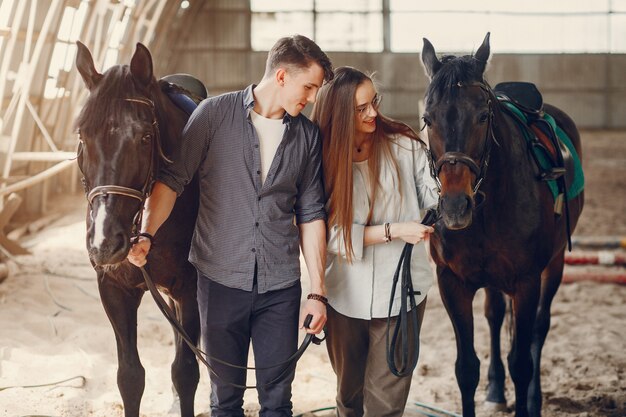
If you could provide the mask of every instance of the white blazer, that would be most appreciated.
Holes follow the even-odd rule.
[[[391,242],[364,246],[364,231],[369,210],[369,180],[367,176],[367,162],[353,163],[353,209],[352,242],[354,253],[352,265],[346,261],[341,227],[333,226],[329,232],[327,267],[325,280],[329,304],[340,313],[353,318],[366,319],[387,317],[393,276],[405,243],[402,239],[396,238]],[[399,134],[394,139],[391,149],[398,164],[399,180],[394,167],[390,161],[384,161],[381,166],[380,181],[370,225],[410,221],[422,218],[425,209],[436,205],[438,196],[436,185],[430,174],[427,155],[421,143]],[[411,268],[414,290],[422,293],[415,298],[418,304],[422,302],[433,282],[433,272],[428,260],[424,242],[419,242],[413,249]],[[400,289],[398,284],[395,295],[392,316],[398,315],[400,307]],[[401,182],[402,197],[397,186]]]

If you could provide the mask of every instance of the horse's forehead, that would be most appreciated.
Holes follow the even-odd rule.
[[[120,131],[130,131],[144,128],[152,123],[153,116],[147,106],[145,110],[141,104],[131,103],[124,97],[114,98],[100,99],[96,96],[90,98],[83,110],[82,116],[78,121],[78,127],[81,132],[95,134],[108,131],[114,128]]]
[[[426,103],[426,109],[430,112],[442,111],[446,113],[450,112],[450,108],[461,109],[469,109],[486,104],[488,100],[488,98],[479,85],[467,85],[458,83],[447,88],[438,89],[428,96]]]

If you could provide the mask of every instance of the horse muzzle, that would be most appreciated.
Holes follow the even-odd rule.
[[[105,204],[94,205],[93,210],[90,214],[91,217],[87,224],[87,229],[86,244],[91,262],[97,266],[114,265],[120,263],[125,260],[130,249],[131,245],[129,231],[130,225],[125,226],[108,214]]]
[[[469,227],[472,223],[473,212],[475,205],[473,198],[464,193],[456,193],[454,194],[450,194],[442,195],[440,202],[440,210],[442,219],[446,228],[450,230],[460,230]]]
[[[96,247],[88,234],[87,243],[89,257],[93,264],[97,266],[103,266],[119,264],[125,260],[130,249],[130,244],[129,239],[124,235],[118,234],[113,237],[107,239],[100,245]]]

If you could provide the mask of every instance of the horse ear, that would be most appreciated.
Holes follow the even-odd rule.
[[[146,86],[153,81],[153,65],[151,55],[148,49],[142,43],[137,43],[136,50],[131,60],[130,67],[132,75],[139,81]]]
[[[98,73],[95,67],[92,56],[88,48],[84,44],[79,41],[76,41],[77,47],[76,65],[79,72],[88,89],[92,90],[100,80],[102,78],[102,74]]]
[[[484,72],[486,65],[490,55],[490,43],[489,45],[490,32],[487,33],[481,45],[478,49],[474,57],[482,66],[482,71]]]
[[[421,55],[422,61],[426,71],[427,76],[432,79],[436,72],[440,69],[442,65],[436,55],[435,50],[433,46],[427,38],[422,38],[424,43]]]

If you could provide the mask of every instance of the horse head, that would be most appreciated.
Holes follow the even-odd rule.
[[[96,71],[91,53],[83,43],[77,42],[78,48],[76,65],[89,91],[89,96],[76,122],[79,137],[78,160],[89,205],[88,210],[86,244],[92,264],[100,266],[118,264],[125,259],[130,248],[132,235],[140,225],[144,202],[151,189],[160,152],[158,118],[159,108],[158,86],[153,74],[152,58],[147,48],[139,43],[129,65],[115,65],[102,74]]]
[[[493,119],[496,100],[483,76],[490,53],[488,32],[482,44],[473,56],[444,56],[440,61],[436,56],[434,46],[425,38],[421,58],[427,74],[431,82],[426,92],[423,119],[427,129],[430,146],[432,170],[440,189],[440,210],[445,226],[453,231],[471,226],[473,213],[482,196],[479,189],[485,177],[493,140]]]

